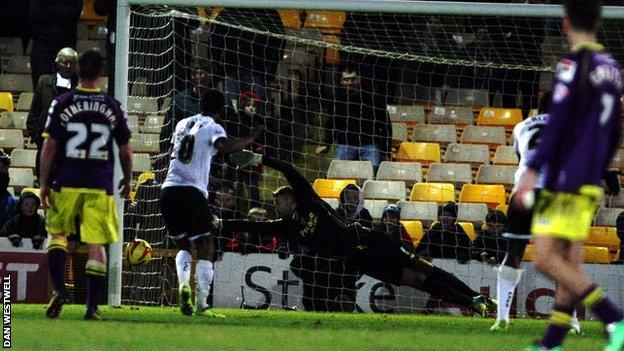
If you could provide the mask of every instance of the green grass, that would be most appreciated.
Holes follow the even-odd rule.
[[[226,319],[215,319],[204,317],[184,317],[174,308],[141,307],[137,310],[126,307],[120,309],[102,308],[103,320],[96,322],[82,320],[84,307],[75,305],[65,306],[59,320],[49,320],[44,317],[44,305],[14,304],[12,318],[13,333],[12,338],[13,348],[17,350],[188,350],[346,350],[480,350],[520,350],[541,335],[546,324],[544,320],[515,320],[510,330],[504,334],[493,334],[487,331],[493,320],[480,318],[413,315],[353,314],[290,312],[286,311],[260,311],[225,309],[217,310],[227,315]],[[583,324],[585,334],[581,336],[570,336],[566,342],[566,350],[601,350],[604,344],[602,326],[592,321]]]

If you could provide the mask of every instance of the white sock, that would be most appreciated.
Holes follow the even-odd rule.
[[[176,256],[176,269],[178,278],[178,282],[180,287],[184,285],[189,286],[190,284],[191,267],[192,257],[188,251],[184,250],[179,250]]]
[[[510,309],[512,305],[515,290],[521,279],[523,271],[522,269],[516,269],[505,265],[501,265],[497,272],[497,297],[499,304],[497,314],[497,320],[508,322],[509,320]]]
[[[580,333],[581,327],[580,328],[580,323],[578,318],[576,308],[573,312],[571,322],[571,327]]]
[[[209,295],[211,283],[212,283],[214,274],[213,263],[207,260],[198,260],[195,268],[196,288],[196,292],[195,305],[197,309],[201,311],[207,308],[207,299]]]

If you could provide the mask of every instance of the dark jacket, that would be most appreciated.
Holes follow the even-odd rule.
[[[42,132],[43,132],[47,118],[49,107],[56,96],[69,90],[56,87],[57,77],[57,73],[50,75],[42,75],[39,79],[37,86],[35,90],[29,113],[27,119],[27,129],[31,137],[31,141],[39,145],[43,142]],[[72,87],[75,88],[78,82],[77,77],[72,78]]]
[[[435,222],[426,233],[420,242],[417,248],[418,254],[427,258],[437,258],[456,259],[461,263],[467,263],[470,258],[470,249],[471,243],[469,238],[463,229],[459,224],[455,224],[453,230],[444,230],[440,222]]]
[[[0,172],[0,227],[4,225],[11,218],[16,215],[16,211],[17,207],[16,202],[13,196],[7,190],[10,179],[8,173]]]
[[[75,47],[77,39],[77,24],[82,12],[83,4],[83,0],[30,0],[30,19],[33,39],[47,46],[56,48],[71,47]]]
[[[160,133],[160,149],[161,153],[166,153],[171,145],[171,138],[177,124],[180,120],[200,113],[200,97],[198,92],[193,88],[191,87],[175,94],[172,104],[167,113]]]
[[[341,145],[357,146],[370,145],[374,145],[379,149],[386,152],[389,151],[390,145],[391,131],[389,119],[386,109],[381,107],[380,101],[376,101],[369,93],[363,92],[353,95],[348,95],[344,89],[339,89],[336,95],[334,104],[328,111],[329,115],[325,127],[325,142],[328,146],[334,143]]]
[[[0,236],[7,236],[14,244],[19,242],[23,238],[28,238],[32,239],[33,247],[38,249],[48,235],[45,228],[45,221],[43,217],[36,213],[32,216],[28,217],[21,213],[19,213],[6,222],[0,231]],[[37,200],[37,209],[40,203],[38,197],[34,194],[30,192],[26,192],[21,195],[17,207],[26,198],[33,198]]]
[[[472,245],[471,250],[471,255],[472,259],[478,260],[482,260],[481,253],[486,252],[489,257],[493,257],[496,259],[497,263],[501,263],[503,259],[505,254],[506,244],[506,240],[501,237],[493,237],[485,233],[484,229],[479,229],[478,234]]]

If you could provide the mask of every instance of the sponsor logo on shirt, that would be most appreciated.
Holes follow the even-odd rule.
[[[559,83],[557,84],[556,84],[553,90],[553,102],[558,103],[559,103],[565,99],[568,95],[569,91],[568,87],[563,84]]]
[[[557,65],[556,69],[557,75],[558,80],[566,83],[570,83],[573,79],[577,68],[577,64],[575,61],[568,59],[562,59]]]

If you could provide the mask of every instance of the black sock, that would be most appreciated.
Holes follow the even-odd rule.
[[[431,275],[435,279],[445,283],[448,286],[452,288],[458,292],[462,294],[470,297],[474,297],[481,294],[472,289],[462,281],[454,275],[441,269],[435,266]]]
[[[65,250],[59,249],[52,249],[47,252],[48,260],[48,266],[53,287],[54,290],[62,294],[66,293],[65,292],[65,278],[66,260],[67,254]]]
[[[457,291],[444,282],[439,280],[433,275],[428,276],[423,283],[422,290],[428,293],[434,297],[450,303],[465,307],[471,307],[472,303],[472,297],[463,294]]]

